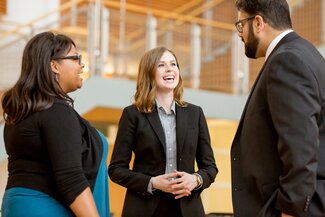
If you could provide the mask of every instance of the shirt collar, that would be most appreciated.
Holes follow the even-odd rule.
[[[294,30],[290,29],[288,30],[287,30],[278,35],[274,40],[273,38],[273,40],[269,46],[268,46],[265,58],[265,61],[271,53],[279,42],[280,42],[281,39],[291,32],[294,32],[292,31]]]
[[[175,103],[176,104],[174,100],[173,99],[171,106],[171,110],[172,114],[176,114],[175,107],[176,107]],[[158,109],[162,109],[166,114],[166,112],[163,107],[159,102],[157,99],[155,99],[156,103]]]

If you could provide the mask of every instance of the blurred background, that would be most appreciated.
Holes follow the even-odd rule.
[[[243,45],[233,24],[237,21],[237,11],[235,7],[235,0],[27,0],[0,0],[0,97],[5,90],[13,85],[19,76],[22,52],[27,41],[34,35],[42,31],[52,31],[68,35],[74,40],[86,66],[83,75],[85,80],[83,88],[71,94],[75,101],[75,108],[80,114],[106,135],[110,145],[110,154],[113,147],[119,119],[123,108],[132,103],[138,64],[145,51],[158,46],[165,46],[174,51],[178,59],[185,86],[184,100],[202,106],[208,122],[212,145],[219,170],[215,183],[203,192],[202,197],[206,213],[232,213],[231,196],[230,158],[230,148],[246,98],[265,59],[250,60],[245,57]],[[311,42],[324,54],[325,48],[325,0],[288,0],[291,10],[294,30]],[[3,141],[3,127],[2,108],[0,108],[0,204],[2,199],[7,177],[7,161]],[[124,188],[110,182],[110,206],[114,217],[120,217],[125,192]]]

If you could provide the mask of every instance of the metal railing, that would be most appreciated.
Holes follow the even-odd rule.
[[[36,19],[0,34],[0,53],[12,48],[27,41],[31,36],[40,31],[49,30],[63,33],[72,37],[85,57],[89,75],[100,74],[106,77],[120,77],[128,79],[135,79],[137,72],[138,62],[145,51],[156,46],[163,45],[173,50],[178,57],[186,86],[190,87],[232,92],[232,76],[230,70],[224,71],[224,77],[228,76],[230,79],[224,80],[222,85],[213,87],[200,82],[202,76],[209,77],[215,72],[215,67],[209,67],[213,61],[222,56],[230,59],[233,30],[232,22],[224,22],[214,19],[213,11],[229,1],[219,0],[203,1],[193,0],[179,8],[172,11],[167,11],[142,7],[132,4],[106,0],[74,0],[68,2]],[[43,22],[48,18],[56,15],[57,19],[52,19],[48,22]],[[231,68],[231,60],[227,68]],[[236,14],[234,10],[232,17]],[[202,68],[206,71],[201,72]]]
[[[169,11],[131,4],[126,1],[98,0],[71,0],[57,8],[25,24],[19,24],[8,30],[0,33],[0,65],[5,66],[0,72],[0,89],[11,85],[19,73],[20,56],[24,45],[29,38],[40,31],[49,30],[66,34],[73,38],[84,57],[87,73],[85,77],[95,74],[109,78],[116,77],[134,80],[137,75],[137,67],[142,54],[148,49],[162,45],[166,46],[174,51],[178,57],[184,81],[186,87],[231,93],[247,94],[258,72],[258,68],[251,65],[260,65],[248,60],[244,55],[242,42],[238,38],[232,23],[237,19],[237,14],[234,8],[233,2],[224,0],[192,0],[182,6]],[[291,7],[300,7],[305,1],[306,5],[310,0],[290,0]]]

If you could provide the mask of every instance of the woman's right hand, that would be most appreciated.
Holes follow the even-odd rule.
[[[99,214],[97,210],[96,206],[90,187],[87,187],[81,194],[76,197],[76,198],[70,206],[71,209],[75,215],[75,216],[80,217],[99,217]]]
[[[152,185],[153,189],[157,189],[162,191],[164,192],[173,193],[174,189],[172,187],[177,181],[173,180],[177,178],[177,174],[176,172],[172,172],[174,173],[165,174],[157,176],[152,178]]]

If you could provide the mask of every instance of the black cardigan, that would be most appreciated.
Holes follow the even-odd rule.
[[[79,194],[89,186],[93,189],[95,182],[103,150],[100,136],[94,128],[89,125],[89,123],[79,116],[75,110],[65,102],[61,100],[56,100],[54,104],[47,110],[36,112],[14,126],[10,125],[5,125],[4,132],[4,138],[6,151],[8,155],[8,167],[9,177],[6,189],[14,187],[24,187],[34,189],[48,194],[60,201],[66,206],[69,206]]]

